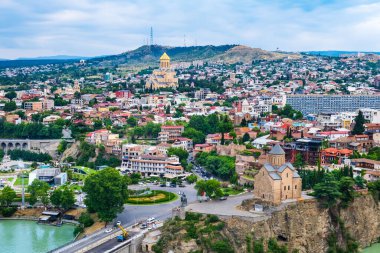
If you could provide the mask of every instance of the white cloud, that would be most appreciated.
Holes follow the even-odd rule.
[[[242,44],[272,50],[278,47],[284,50],[298,51],[305,50],[343,50],[380,51],[380,15],[380,3],[373,1],[326,1],[290,1],[216,0],[171,1],[159,0],[136,0],[124,1],[120,0],[106,1],[74,0],[56,1],[28,0],[20,1],[0,0],[0,58],[9,58],[55,54],[86,55],[100,55],[116,53],[136,48],[148,38],[150,26],[154,27],[155,42],[171,46],[183,45],[185,33],[187,45],[198,44]]]

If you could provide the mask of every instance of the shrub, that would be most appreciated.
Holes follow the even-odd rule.
[[[81,226],[76,226],[73,232],[74,236],[77,236],[78,234],[83,232],[84,230],[85,229]]]
[[[82,213],[79,218],[79,222],[85,227],[89,227],[93,225],[94,224],[94,220],[91,217],[89,213],[85,212],[86,213]]]
[[[17,210],[17,208],[13,207],[6,207],[2,209],[1,212],[4,217],[11,217]]]
[[[211,249],[217,253],[233,253],[234,251],[230,244],[226,241],[223,241],[219,240],[214,243],[211,244]]]
[[[198,222],[202,216],[202,214],[189,212],[186,212],[185,216],[185,220],[188,221],[196,221]]]
[[[207,218],[205,222],[207,224],[214,223],[219,221],[219,217],[215,215],[207,215]]]
[[[154,200],[127,199],[126,202],[126,203],[135,204],[152,204],[166,202],[170,201],[176,198],[176,194],[169,192],[159,190],[155,190],[153,194],[153,192],[149,194],[143,196],[139,196],[139,197],[144,198],[149,198],[157,195],[158,194],[164,194],[165,196],[165,197],[160,199]],[[137,196],[136,198],[138,198]]]

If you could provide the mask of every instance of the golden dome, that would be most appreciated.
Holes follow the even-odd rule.
[[[165,51],[162,56],[161,55],[160,60],[170,60],[170,58],[166,53]]]

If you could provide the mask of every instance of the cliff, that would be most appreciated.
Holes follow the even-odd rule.
[[[161,242],[161,246],[162,252],[168,252],[168,250],[173,250],[173,252],[187,252],[199,250],[197,252],[212,252],[204,242],[205,238],[218,237],[231,245],[231,252],[253,252],[254,242],[262,239],[265,245],[270,238],[275,238],[280,245],[287,245],[288,252],[311,253],[318,253],[327,252],[329,247],[327,239],[336,238],[336,245],[344,249],[347,243],[346,236],[350,235],[354,238],[361,248],[367,247],[373,243],[377,242],[380,237],[380,205],[374,201],[371,195],[366,195],[357,198],[348,208],[337,211],[340,218],[334,218],[329,209],[321,209],[315,200],[309,200],[295,204],[291,204],[278,211],[273,212],[270,218],[263,221],[255,222],[246,217],[235,217],[224,219],[224,226],[217,236],[210,234],[202,234],[198,232],[197,238],[193,237],[191,241],[184,235],[188,221],[181,225],[176,223],[171,226],[170,223],[163,227],[163,235],[167,234]],[[176,231],[173,234],[173,229],[182,230],[182,232]],[[201,231],[205,228],[201,228],[196,231]]]

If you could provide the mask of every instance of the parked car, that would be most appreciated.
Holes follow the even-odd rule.
[[[220,197],[219,200],[227,200],[227,196],[222,196],[224,197]]]

